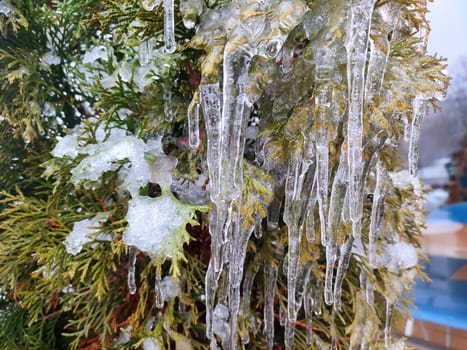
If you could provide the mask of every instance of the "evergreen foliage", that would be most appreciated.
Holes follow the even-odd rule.
[[[416,277],[423,278],[419,265],[390,267],[395,262],[386,261],[375,266],[369,259],[373,205],[371,193],[376,195],[377,164],[389,172],[385,173],[383,228],[377,241],[378,255],[397,244],[419,248],[420,225],[423,225],[421,201],[423,194],[415,179],[401,179],[403,162],[396,157],[397,143],[404,136],[404,129],[416,122],[411,102],[420,97],[435,107],[450,80],[441,71],[446,67],[439,58],[424,55],[425,1],[377,0],[374,7],[397,6],[399,23],[388,33],[376,26],[370,34],[380,51],[388,55],[380,92],[367,96],[363,107],[362,191],[368,195],[362,205],[361,238],[353,235],[352,220],[340,220],[335,224],[337,259],[330,266],[326,248],[321,244],[321,203],[305,220],[315,219],[316,240],[306,236],[313,232],[304,227],[304,212],[317,195],[310,170],[304,174],[303,199],[292,204],[291,214],[286,209],[291,164],[300,164],[310,135],[333,135],[328,146],[329,191],[324,195],[331,198],[331,187],[348,147],[348,65],[354,63],[337,59],[330,85],[332,90],[332,107],[318,105],[319,95],[325,91],[320,79],[315,56],[319,48],[341,44],[345,36],[346,9],[360,1],[331,0],[294,1],[175,1],[175,53],[164,49],[164,5],[159,0],[0,0],[0,349],[202,349],[234,346],[214,330],[213,340],[206,338],[209,292],[204,284],[216,243],[211,242],[213,212],[220,206],[208,201],[214,166],[209,161],[208,118],[200,126],[200,144],[190,148],[194,130],[187,115],[203,102],[202,86],[218,84],[226,76],[224,56],[253,40],[249,35],[228,37],[230,31],[264,15],[272,36],[260,39],[256,43],[262,53],[253,55],[246,74],[245,93],[252,104],[245,107],[250,133],[241,162],[241,201],[232,201],[232,212],[239,214],[239,229],[248,232],[240,302],[234,338],[245,349],[282,348],[291,326],[287,326],[290,251],[299,250],[297,300],[303,297],[303,309],[298,309],[293,349],[404,348],[403,341],[389,339],[389,326],[401,317],[411,302],[406,296]],[[326,273],[343,273],[341,294],[332,306],[323,301]],[[290,215],[299,215],[303,234],[292,248]],[[229,271],[224,270],[214,297],[220,303],[229,287]],[[330,210],[348,216],[343,194]],[[128,246],[129,233],[134,226],[137,239],[149,244]],[[155,248],[150,228],[144,228],[156,218],[158,231],[152,234],[163,248]],[[262,2],[278,5],[263,15],[255,6]],[[277,46],[260,47],[261,40],[280,39]],[[353,248],[347,269],[338,261]],[[153,208],[147,220],[141,217],[143,210]],[[293,12],[280,6],[294,2]]]

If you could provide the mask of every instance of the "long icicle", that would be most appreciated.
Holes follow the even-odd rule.
[[[218,226],[219,216],[226,216],[222,213],[218,213],[218,204],[220,195],[219,184],[219,169],[220,137],[221,131],[220,127],[221,111],[221,94],[218,84],[201,84],[201,98],[203,111],[205,122],[205,128],[207,136],[207,162],[209,171],[210,187],[210,195],[211,199],[215,204],[210,213],[209,224],[209,230],[211,237],[211,258],[206,275],[206,334],[208,338],[212,338],[212,326],[216,292],[218,287],[218,282],[223,263],[222,247],[223,243],[222,231]]]
[[[350,216],[352,223],[352,233],[355,238],[360,237],[361,233],[361,220],[363,207],[361,189],[362,164],[363,120],[363,100],[364,96],[365,72],[369,31],[375,0],[361,0],[350,5],[350,32],[346,41],[345,45],[347,52],[347,70],[349,93],[349,106],[347,132],[349,172],[349,194]]]
[[[323,65],[316,66],[315,79],[318,85],[318,91],[315,98],[316,116],[316,134],[317,174],[317,193],[321,231],[321,242],[325,247],[328,242],[327,222],[328,202],[329,164],[329,120],[331,100],[331,90],[330,83],[332,67]]]
[[[286,182],[286,198],[284,208],[284,220],[288,227],[288,251],[287,258],[288,262],[287,275],[287,292],[288,296],[287,305],[287,318],[285,326],[285,345],[286,349],[292,349],[294,336],[294,332],[297,314],[295,303],[295,299],[297,280],[296,282],[300,253],[301,230],[298,224],[298,219],[296,211],[296,205],[295,197],[298,193],[297,192],[298,181],[300,172],[300,162],[294,159],[289,165],[289,169]]]

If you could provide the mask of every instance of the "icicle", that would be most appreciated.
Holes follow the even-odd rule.
[[[417,175],[418,160],[419,150],[419,142],[421,126],[427,110],[427,100],[416,97],[413,101],[413,107],[411,128],[410,133],[408,158],[409,162],[409,172],[412,177]]]
[[[317,84],[317,93],[315,99],[316,130],[317,184],[317,193],[320,222],[321,232],[321,242],[325,247],[328,242],[327,222],[328,200],[329,166],[329,120],[331,100],[331,90],[330,83],[332,67],[325,65],[318,65],[315,69],[315,80]],[[330,59],[326,53],[321,53],[320,60]]]
[[[172,92],[171,92],[169,87],[166,87],[163,95],[164,106],[163,104],[165,118],[167,121],[171,121],[173,116],[172,103]]]
[[[135,277],[136,253],[136,248],[130,245],[129,250],[129,259],[128,280],[128,286],[130,294],[134,295],[135,294],[137,289]]]
[[[232,227],[232,236],[230,256],[229,276],[229,309],[231,314],[230,321],[230,331],[231,335],[229,349],[238,349],[237,340],[237,333],[238,326],[237,321],[241,297],[240,292],[243,275],[244,262],[245,260],[248,243],[255,226],[252,226],[248,229],[243,229],[241,226],[240,205],[241,201],[241,196],[235,203],[233,210]]]
[[[212,257],[208,266],[206,274],[205,281],[205,294],[206,316],[206,335],[208,339],[212,339],[213,333],[212,326],[213,318],[212,316],[214,311],[215,299],[218,286],[218,281],[220,273],[216,272],[214,267],[215,261]],[[217,252],[213,252],[216,254],[221,254]]]
[[[320,278],[316,283],[316,288],[313,293],[314,297],[313,311],[315,315],[320,316],[322,313],[322,300],[323,290],[321,280]]]
[[[311,283],[307,283],[303,302],[306,322],[306,334],[307,344],[310,345],[312,344],[313,336],[313,327],[312,329],[313,321],[313,313],[314,303],[313,292],[311,287]]]
[[[333,302],[333,289],[332,285],[333,279],[334,266],[336,259],[336,245],[329,243],[326,247],[326,268],[325,283],[324,296],[324,300],[327,305],[331,305]]]
[[[230,337],[230,329],[228,325],[228,320],[230,315],[229,308],[225,305],[220,303],[216,305],[216,306],[213,312],[213,332],[221,339],[223,348],[228,348],[229,341]],[[214,336],[211,340],[215,340]]]
[[[279,323],[281,326],[285,326],[287,319],[287,312],[286,308],[280,307],[279,308]]]
[[[384,178],[383,180],[384,170],[382,161],[378,159],[376,166],[376,180],[375,189],[373,195],[372,211],[371,212],[369,234],[369,255],[368,253],[369,264],[372,268],[376,268],[376,253],[378,234],[379,229],[380,229],[383,216],[384,206]]]
[[[345,44],[347,52],[347,70],[349,93],[349,106],[347,131],[349,174],[349,193],[350,215],[352,223],[352,234],[356,238],[361,236],[360,224],[363,208],[361,190],[362,164],[362,143],[363,133],[362,118],[364,90],[366,59],[370,24],[375,0],[365,0],[352,3],[350,9],[350,31]]]
[[[374,303],[374,292],[375,288],[374,284],[370,281],[369,282],[368,278],[366,279],[365,288],[366,300],[368,305],[373,305]]]
[[[389,2],[375,9],[375,17],[371,28],[375,35],[371,35],[369,39],[370,45],[370,55],[368,64],[367,79],[365,87],[365,98],[367,99],[367,103],[372,103],[373,96],[379,92],[382,86],[385,72],[390,51],[390,47],[389,34],[394,31],[396,25],[399,17],[400,5],[393,2]]]
[[[160,309],[164,306],[164,300],[161,285],[161,276],[160,267],[158,266],[156,267],[155,280],[155,306]]]
[[[300,157],[296,156],[296,158],[290,161],[286,178],[284,211],[283,218],[288,227],[288,244],[287,267],[287,284],[288,288],[287,321],[285,327],[285,345],[287,349],[291,349],[293,344],[295,325],[297,317],[296,297],[297,279],[297,275],[299,271],[300,245],[303,227],[299,225],[301,210],[300,211],[302,189],[305,178],[304,167],[306,166],[299,161]]]
[[[276,283],[277,281],[278,271],[272,263],[266,263],[264,267],[264,333],[266,337],[269,350],[272,350],[274,345],[274,306],[275,302],[274,300]],[[272,244],[274,250],[278,256],[282,256],[284,251],[282,244],[278,241],[273,241]]]
[[[387,349],[389,349],[391,344],[391,329],[392,319],[394,311],[395,306],[388,297],[387,299],[386,297],[386,311],[385,326],[384,330],[385,340],[385,345]]]
[[[220,180],[220,176],[219,172],[220,168],[220,148],[221,122],[221,103],[220,105],[221,94],[220,89],[218,84],[201,84],[201,97],[206,129],[207,139],[207,162],[209,171],[210,187],[210,193],[211,199],[214,203],[218,203],[221,195],[219,187]]]
[[[345,196],[347,188],[347,157],[346,152],[342,150],[340,156],[338,168],[334,176],[331,192],[329,204],[329,209],[327,217],[328,221],[327,225],[328,237],[329,241],[334,244],[337,240],[337,234],[342,217]]]
[[[287,309],[287,322],[285,326],[285,345],[286,349],[292,349],[293,344],[295,324],[297,319],[296,300],[297,275],[300,256],[300,252],[301,230],[294,224],[288,226],[288,256],[287,283],[288,300]]]
[[[165,51],[169,53],[175,52],[176,48],[175,34],[174,15],[174,0],[163,0],[164,12],[164,35]]]
[[[346,242],[341,246],[341,251],[337,270],[336,275],[334,289],[334,306],[337,310],[341,310],[342,304],[341,296],[342,292],[342,285],[349,266],[354,239],[352,235],[351,237],[347,238]]]
[[[188,133],[189,143],[190,147],[195,148],[199,147],[200,142],[199,127],[199,112],[200,106],[198,100],[198,94],[196,92],[189,106],[187,111],[188,123]]]
[[[408,119],[407,114],[407,113],[403,112],[401,118],[402,119],[404,126],[404,140],[405,142],[409,142],[410,138],[410,135],[411,125]]]
[[[309,198],[306,210],[306,216],[305,220],[306,220],[305,224],[306,224],[305,228],[307,241],[311,243],[316,239],[315,224],[314,213],[317,199],[315,193],[316,189],[316,176],[315,176]]]
[[[267,218],[267,229],[268,231],[272,231],[276,230],[279,226],[280,215],[281,207],[281,202],[277,201],[274,201],[270,206],[268,209]]]
[[[224,55],[223,68],[223,103],[221,123],[220,183],[223,199],[227,201],[233,200],[240,195],[243,177],[242,164],[245,143],[244,132],[246,128],[245,107],[246,98],[245,91],[245,85],[247,82],[247,75],[249,64],[251,59],[250,52],[251,48],[238,48],[232,53],[228,53],[228,47],[226,47]]]

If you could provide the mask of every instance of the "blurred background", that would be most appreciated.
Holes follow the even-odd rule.
[[[411,318],[406,319],[403,332],[408,338],[410,345],[419,350],[457,349],[462,350],[467,349],[467,19],[467,0],[436,0],[428,5],[430,12],[426,15],[430,23],[431,31],[428,47],[428,53],[446,58],[448,66],[447,72],[452,78],[446,99],[441,105],[442,111],[430,111],[426,118],[422,129],[420,142],[419,173],[426,188],[431,190],[425,207],[427,211],[427,224],[422,237],[422,246],[431,261],[423,263],[431,282],[417,281],[414,290],[414,305]],[[402,145],[401,154],[406,153],[406,145]]]

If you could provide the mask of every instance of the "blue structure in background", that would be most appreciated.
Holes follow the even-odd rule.
[[[430,256],[430,262],[424,263],[426,272],[432,281],[431,283],[418,280],[415,285],[413,292],[415,298],[414,303],[416,307],[411,309],[413,318],[421,321],[425,321],[445,326],[447,330],[446,335],[446,346],[450,348],[450,327],[467,331],[467,280],[460,280],[452,278],[456,271],[467,265],[467,260],[451,258],[444,256]],[[447,220],[464,224],[467,224],[467,202],[463,202],[451,205],[446,205],[432,212],[427,218],[428,222],[444,221]],[[428,340],[428,335],[422,322],[422,329],[425,340]]]
[[[452,275],[459,269],[467,264],[467,260],[435,256],[430,256],[430,263],[426,264],[426,272],[432,280],[432,282],[417,281],[414,288],[415,304],[418,308],[412,310],[412,317],[419,320],[426,321],[442,325],[447,327],[461,329],[467,331],[467,280],[453,280]]]
[[[436,210],[435,210],[426,217],[427,222],[445,221],[447,220],[456,222],[464,224],[467,224],[467,202],[462,202],[454,204],[442,206]]]

